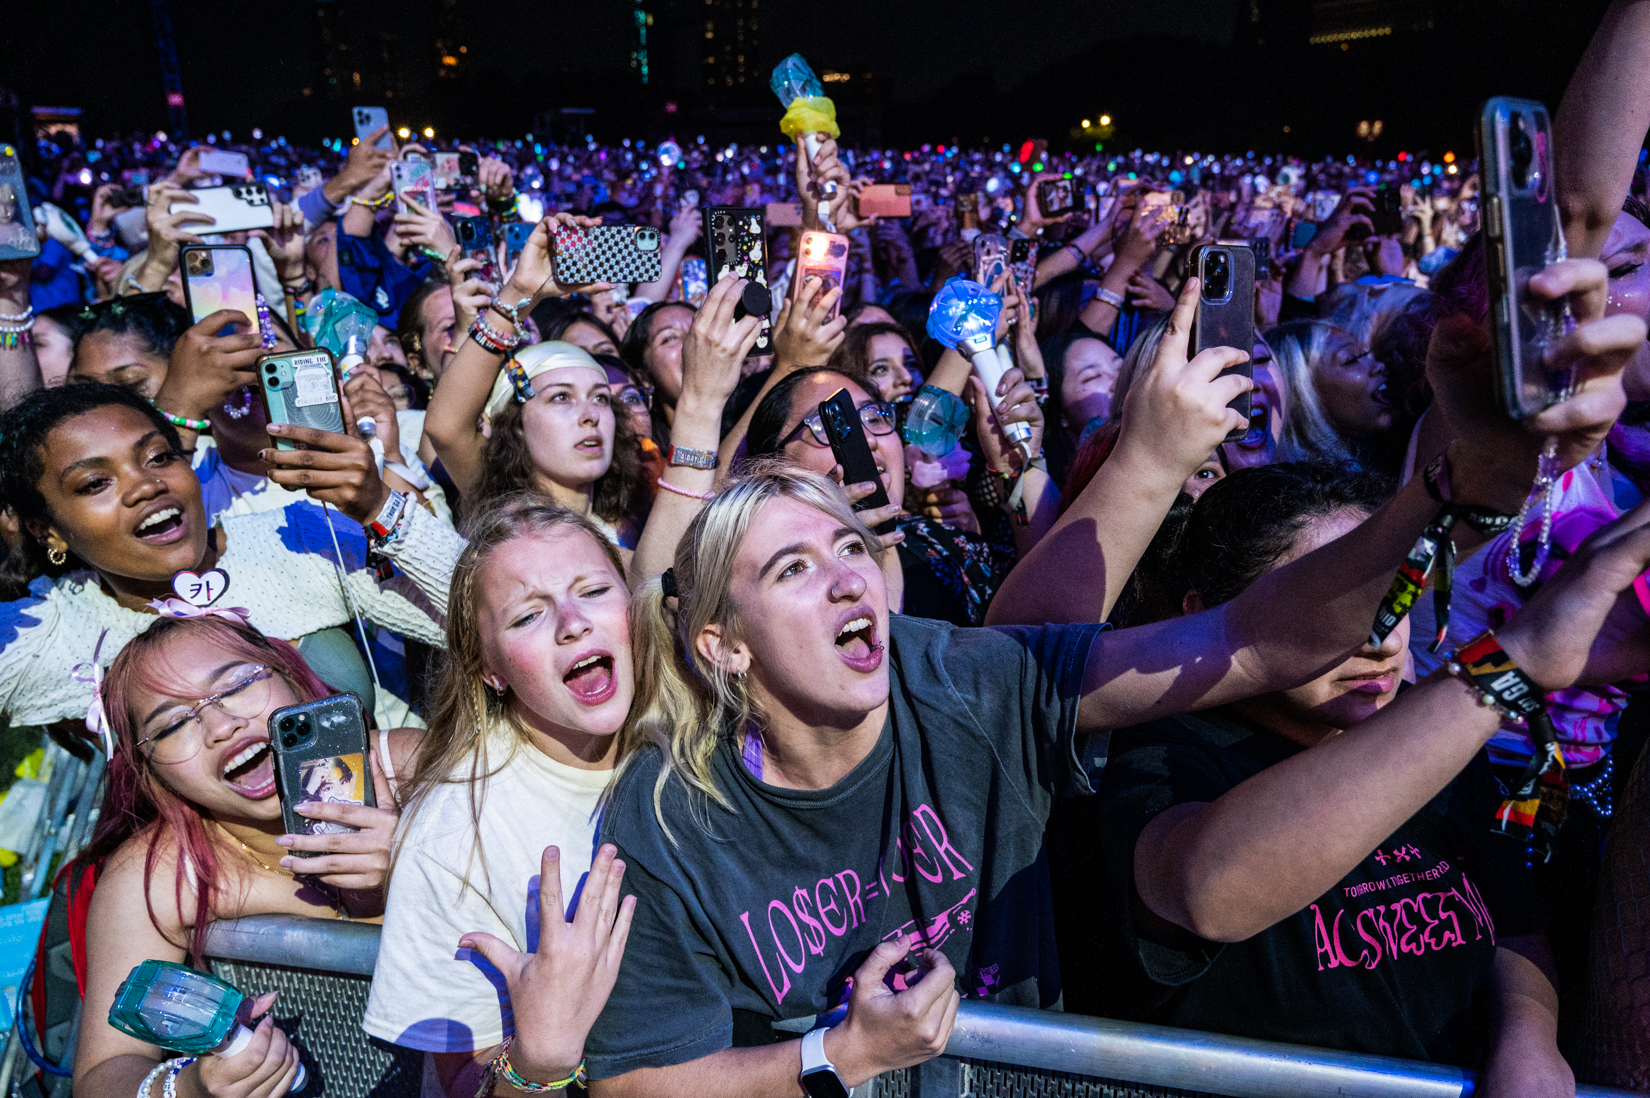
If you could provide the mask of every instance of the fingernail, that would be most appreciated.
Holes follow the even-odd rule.
[[[259,450],[257,456],[259,461],[263,461],[267,460],[266,456],[267,454],[267,450]]]
[[[286,847],[291,847],[293,844],[293,840],[292,836],[286,835],[281,835],[275,840],[277,844]]]
[[[279,864],[285,868],[291,868],[295,865],[294,858],[290,856],[281,858]]]

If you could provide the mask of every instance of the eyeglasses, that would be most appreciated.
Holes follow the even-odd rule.
[[[261,716],[267,708],[274,671],[265,665],[246,665],[234,670],[231,685],[216,693],[199,699],[194,705],[181,712],[174,710],[167,715],[168,723],[161,729],[136,741],[136,745],[150,744],[150,757],[159,764],[174,765],[189,761],[199,753],[205,741],[201,719],[206,709],[213,707],[233,718],[247,720]]]
[[[885,436],[894,432],[897,424],[897,414],[894,404],[884,401],[872,401],[858,407],[858,411],[865,430],[872,435]],[[813,445],[827,447],[831,444],[823,425],[822,417],[817,410],[812,415],[805,417],[780,443],[781,448],[801,436],[805,428],[811,436]]]

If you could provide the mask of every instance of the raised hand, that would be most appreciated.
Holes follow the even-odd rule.
[[[271,992],[258,997],[252,1004],[245,1021],[263,1017],[253,1028],[253,1037],[248,1046],[232,1056],[222,1058],[212,1053],[202,1056],[178,1077],[178,1090],[187,1094],[188,1075],[193,1072],[200,1091],[213,1098],[279,1098],[289,1093],[301,1063],[297,1050],[268,1014],[275,1002],[278,993]]]
[[[1042,410],[1036,401],[1034,392],[1017,367],[1005,372],[998,384],[996,394],[988,393],[979,377],[971,374],[967,380],[968,396],[974,410],[975,429],[980,442],[982,455],[989,467],[1000,474],[1009,475],[1024,466],[1027,457],[1004,434],[1007,425],[1023,421],[1031,428],[1030,453],[1033,458],[1041,452],[1045,424]]]
[[[1252,379],[1236,374],[1221,376],[1221,371],[1249,360],[1251,348],[1211,347],[1188,359],[1189,338],[1196,311],[1201,281],[1195,277],[1187,279],[1150,367],[1131,385],[1121,412],[1121,433],[1117,446],[1179,483],[1198,469],[1227,434],[1246,425],[1245,417],[1226,405],[1254,387]]]
[[[497,937],[479,932],[463,935],[458,946],[482,954],[506,979],[514,1025],[509,1054],[513,1070],[531,1082],[548,1082],[572,1075],[583,1059],[585,1038],[612,991],[628,936],[636,900],[633,895],[620,900],[620,883],[625,867],[613,845],[602,846],[586,877],[573,920],[567,920],[562,895],[558,847],[550,846],[543,851],[539,881],[539,940],[534,953],[521,953]]]
[[[512,304],[525,297],[530,303],[528,309],[548,297],[560,297],[575,293],[592,293],[610,288],[609,283],[561,284],[555,280],[551,244],[552,233],[557,226],[588,229],[599,226],[602,219],[564,213],[549,215],[535,227],[524,247],[500,294],[501,301]]]
[[[154,397],[157,406],[170,414],[203,421],[233,393],[244,386],[257,384],[256,361],[264,352],[255,319],[234,310],[222,309],[186,330],[174,345],[165,379]],[[217,334],[229,325],[238,325],[242,331],[224,335]]]
[[[279,281],[287,287],[303,282],[305,269],[305,218],[297,206],[274,203],[272,209],[274,223],[270,229],[253,230],[249,235],[262,241],[275,269]]]
[[[296,834],[278,836],[277,843],[294,851],[313,852],[317,855],[307,858],[285,855],[279,863],[292,872],[317,877],[334,888],[350,891],[377,891],[387,883],[392,845],[399,817],[394,799],[375,751],[369,757],[377,807],[320,801],[301,803],[293,810],[307,819],[339,823],[357,829],[351,832],[306,835]]]
[[[751,313],[736,321],[733,316],[748,282],[725,274],[708,292],[705,302],[696,312],[683,344],[681,360],[683,376],[681,400],[696,399],[718,409],[724,405],[738,383],[745,358],[760,334],[762,317]]]
[[[457,243],[451,227],[439,211],[427,209],[408,195],[403,200],[408,210],[394,215],[394,228],[403,247],[424,249],[429,254],[444,261],[451,259]]]
[[[830,356],[841,343],[847,327],[847,320],[839,313],[832,315],[842,295],[841,287],[825,288],[822,279],[811,276],[794,285],[794,296],[782,306],[775,323],[774,341],[778,367],[787,369],[826,364]]]

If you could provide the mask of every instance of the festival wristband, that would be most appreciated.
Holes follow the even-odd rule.
[[[718,460],[718,453],[713,450],[691,448],[672,444],[667,450],[667,465],[680,466],[703,470],[715,470]]]

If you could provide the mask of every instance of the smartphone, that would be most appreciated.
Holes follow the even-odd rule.
[[[714,285],[720,279],[723,271],[731,271],[734,277],[743,278],[764,291],[768,290],[766,227],[763,208],[709,207],[703,210],[708,284]],[[735,309],[735,320],[741,319],[751,311],[761,312],[762,326],[749,355],[769,354],[772,349],[771,311],[773,300],[769,295],[767,310],[749,309],[744,300]],[[760,303],[760,296],[747,287],[746,296]]]
[[[1547,352],[1573,322],[1566,302],[1539,302],[1528,294],[1529,277],[1566,256],[1552,165],[1552,129],[1546,108],[1540,102],[1499,96],[1486,101],[1478,123],[1479,151],[1484,194],[1483,229],[1487,247],[1486,268],[1499,394],[1509,416],[1520,420],[1566,397],[1573,386],[1573,370],[1551,371],[1545,367]]]
[[[1290,247],[1294,250],[1304,249],[1316,236],[1320,227],[1318,223],[1303,220],[1296,223],[1291,233],[1290,242]]]
[[[269,716],[270,741],[283,822],[287,833],[307,835],[348,833],[359,830],[344,823],[307,818],[296,811],[298,805],[309,803],[340,803],[376,807],[375,791],[370,772],[367,727],[362,703],[356,695],[348,693],[278,709]],[[299,858],[316,856],[315,852],[293,851]]]
[[[833,287],[841,288],[845,277],[850,242],[845,235],[808,230],[802,234],[802,248],[796,283],[797,287],[810,276],[820,278],[824,285],[821,294]],[[833,318],[840,308],[840,297],[829,315]]]
[[[437,204],[433,167],[429,162],[403,159],[391,163],[391,181],[399,212],[410,212],[405,202],[409,198],[423,206],[426,212],[433,212],[438,209]]]
[[[1037,257],[1034,240],[1017,238],[1009,241],[1009,266],[1012,271],[1017,285],[1028,290],[1035,278]]]
[[[270,227],[274,224],[273,209],[265,186],[261,183],[243,183],[189,191],[195,202],[172,202],[169,207],[171,214],[183,211],[203,214],[213,218],[212,224],[193,223],[188,226],[189,231],[200,233],[223,233]]]
[[[506,224],[503,228],[507,268],[513,270],[536,225],[525,222],[512,222]]]
[[[434,178],[436,189],[443,191],[455,190],[459,185],[458,153],[438,152],[434,156]]]
[[[456,237],[464,258],[476,260],[481,264],[475,275],[482,280],[495,286],[501,284],[498,276],[495,243],[490,219],[486,215],[457,217],[453,222]],[[530,233],[532,227],[527,225]]]
[[[221,309],[235,310],[245,315],[247,321],[238,328],[243,332],[257,331],[256,288],[252,256],[249,248],[239,245],[191,245],[179,247],[179,261],[187,306],[193,322],[198,323]]]
[[[32,258],[39,255],[41,247],[28,201],[26,184],[15,148],[8,144],[0,144],[0,259]]]
[[[250,164],[246,154],[215,149],[205,149],[199,154],[198,165],[202,171],[209,174],[243,179],[250,175]]]
[[[844,484],[870,482],[876,486],[874,493],[852,505],[856,511],[888,506],[889,501],[876,467],[876,462],[869,445],[860,415],[848,390],[844,387],[819,405],[820,417],[837,463],[843,468]],[[875,528],[879,534],[891,533],[895,524],[892,519]]]
[[[1272,278],[1271,243],[1269,239],[1263,237],[1249,240],[1249,245],[1255,257],[1256,278],[1261,281]]]
[[[555,229],[552,236],[553,261],[556,280],[564,286],[598,282],[651,282],[660,279],[662,271],[660,231],[648,226],[599,226],[588,229],[562,226]]]
[[[1041,180],[1037,185],[1039,208],[1044,216],[1054,216],[1074,211],[1078,207],[1072,180],[1062,179]]]
[[[911,188],[909,184],[874,184],[861,189],[856,200],[857,212],[862,216],[877,215],[891,217],[910,217],[912,212]]]
[[[369,135],[381,128],[385,129],[385,133],[377,142],[375,147],[381,149],[393,149],[393,136],[387,129],[389,122],[387,110],[381,107],[354,107],[353,112],[355,135],[359,140],[366,140]]]
[[[1009,261],[1009,249],[1007,239],[998,234],[983,232],[973,240],[973,277],[980,285],[991,288],[995,279],[1007,268]]]
[[[345,433],[336,369],[332,354],[323,348],[266,354],[258,359],[259,388],[269,423],[290,423],[337,433]],[[284,437],[276,441],[277,448],[291,450],[309,448],[305,445]]]
[[[689,256],[683,258],[680,265],[680,275],[684,301],[695,307],[702,305],[708,293],[707,268],[705,258]]]
[[[1397,235],[1403,232],[1404,220],[1399,189],[1396,184],[1382,184],[1377,188],[1373,197],[1373,206],[1372,221],[1374,234],[1384,236]]]
[[[1228,346],[1252,354],[1254,343],[1254,298],[1255,255],[1246,242],[1219,241],[1194,248],[1189,263],[1190,273],[1201,280],[1198,303],[1191,335],[1189,355],[1194,356],[1207,347]],[[1228,405],[1248,419],[1251,408],[1251,394],[1246,391]],[[1235,374],[1252,377],[1251,362],[1245,362],[1222,371],[1222,375]],[[1248,431],[1247,422],[1226,437],[1228,442],[1240,440]]]

